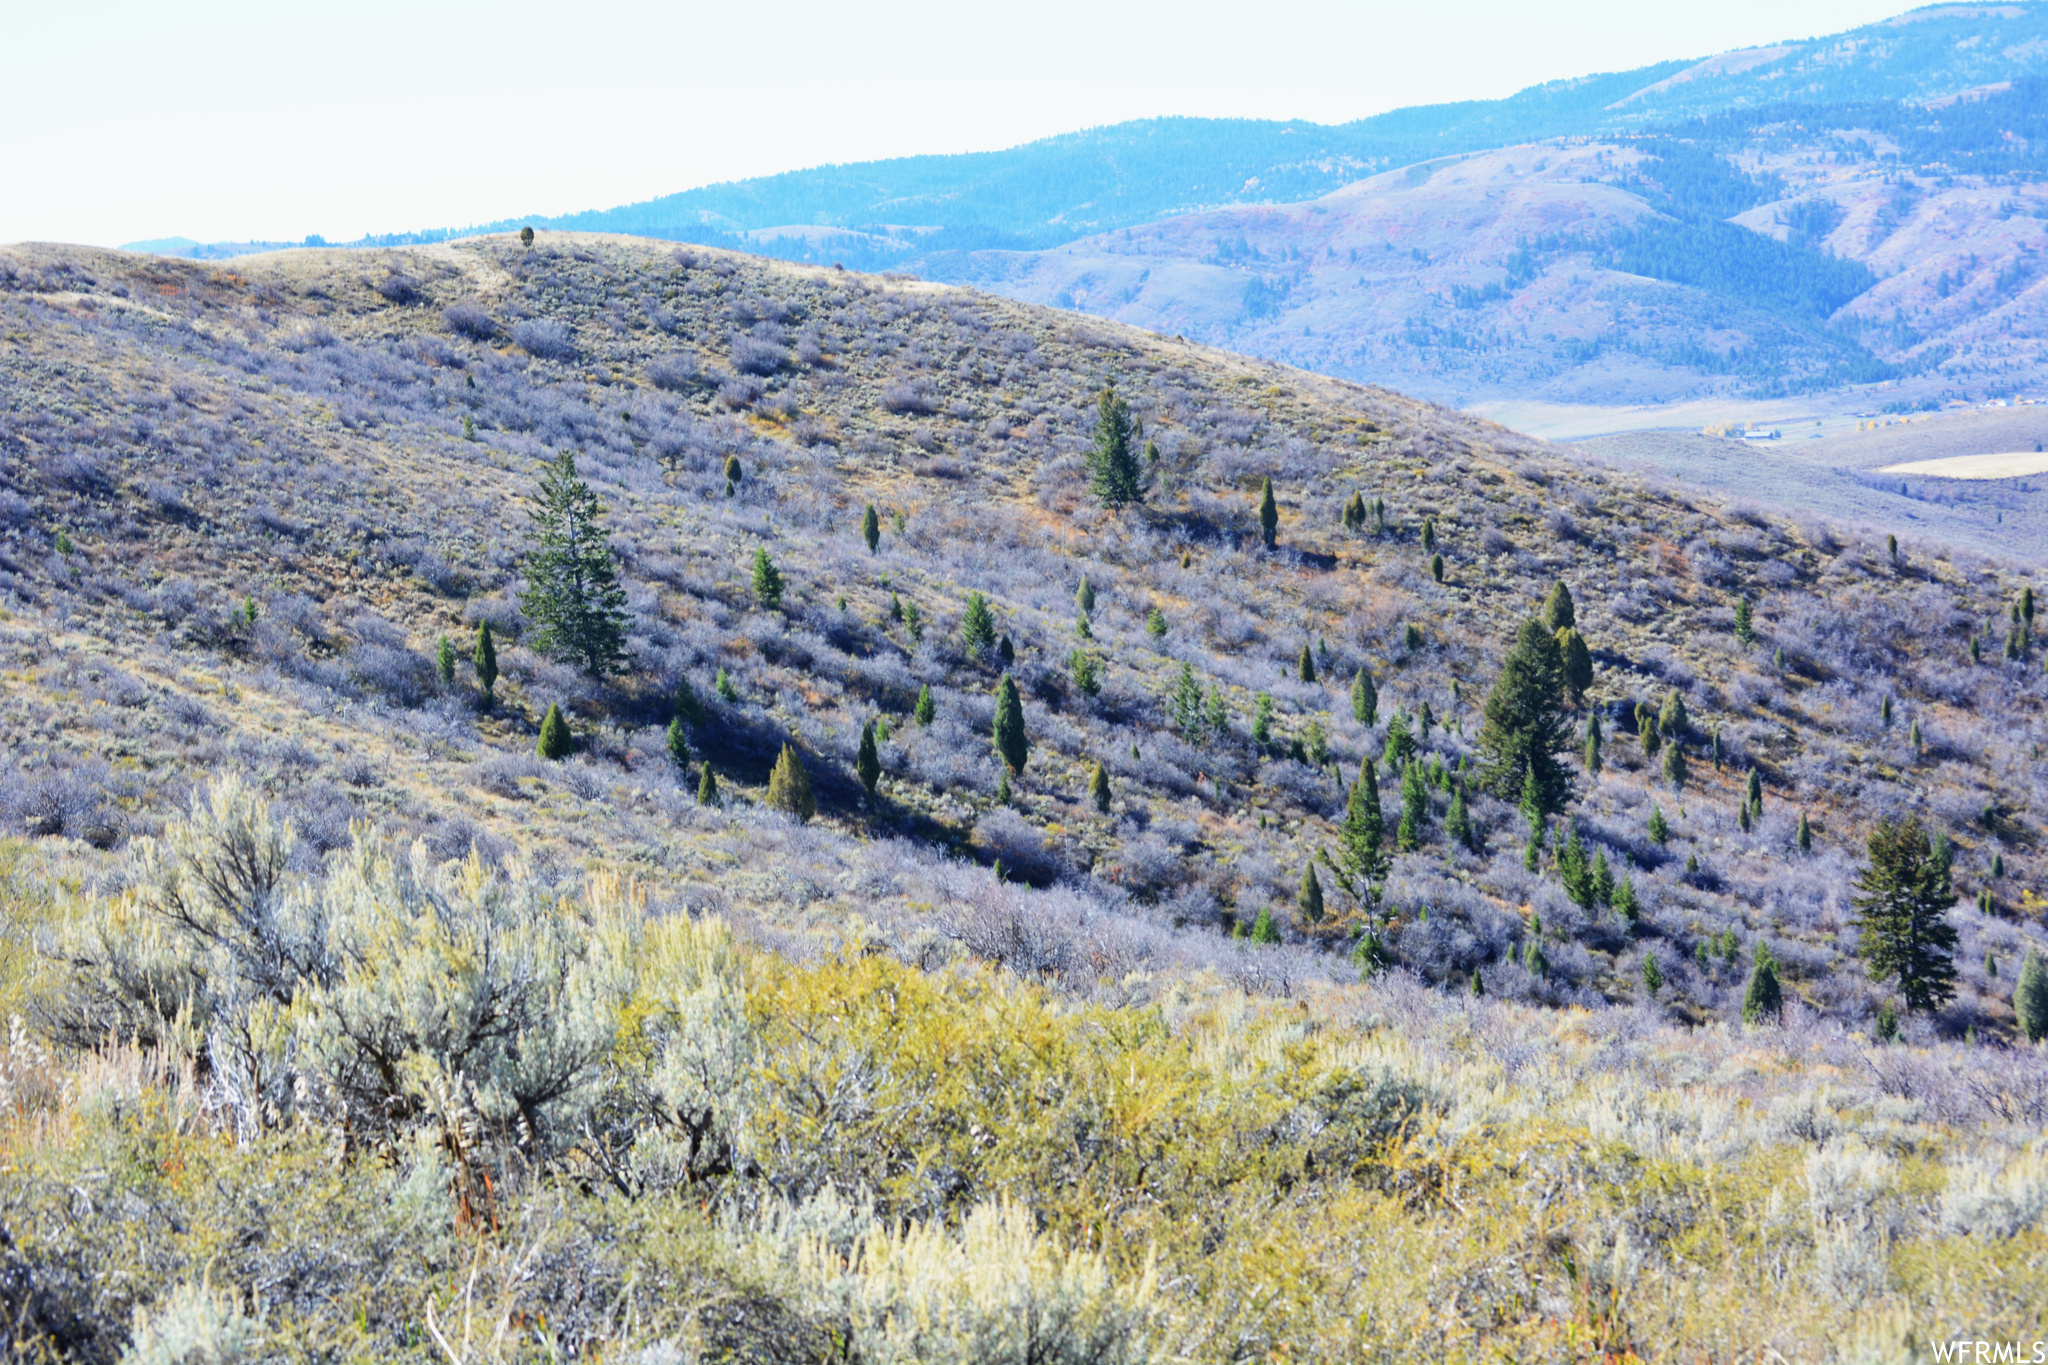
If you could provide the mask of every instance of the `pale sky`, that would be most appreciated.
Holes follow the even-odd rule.
[[[1059,1],[1000,8],[894,0],[777,0],[754,6],[602,0],[571,7],[516,0],[454,4],[378,1],[323,7],[202,0],[176,5],[85,0],[0,0],[0,241],[53,240],[107,245],[178,234],[204,241],[330,239],[607,207],[716,182],[823,164],[909,154],[985,150],[1124,119],[1171,114],[1345,121],[1409,104],[1502,96],[1536,82],[1838,31],[1901,12],[1905,0],[1719,0],[1712,4],[1648,4],[1641,0],[1273,0]]]

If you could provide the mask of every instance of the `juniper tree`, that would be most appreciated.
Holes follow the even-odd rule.
[[[1376,724],[1378,701],[1377,689],[1365,668],[1361,667],[1356,670],[1351,688],[1350,696],[1354,717],[1362,725],[1370,726]]]
[[[1091,493],[1105,506],[1113,509],[1142,501],[1143,469],[1132,447],[1133,426],[1128,406],[1110,383],[1098,396],[1096,428],[1088,460]]]
[[[744,478],[744,470],[741,462],[736,453],[728,456],[723,469],[727,485],[727,493],[730,497]]]
[[[882,771],[879,756],[874,723],[872,719],[863,725],[855,766],[857,774],[869,798],[874,798]]]
[[[1776,971],[1775,960],[1767,947],[1759,943],[1749,978],[1745,988],[1742,1011],[1744,1022],[1753,1025],[1762,1023],[1767,1019],[1775,1022],[1782,1016],[1782,992]]]
[[[873,503],[868,503],[865,507],[861,521],[861,535],[871,553],[877,552],[880,536],[880,529],[878,513]]]
[[[495,705],[494,687],[499,674],[492,628],[488,620],[479,621],[473,661],[475,671],[482,688],[484,709],[489,710]]]
[[[1959,937],[1945,916],[1955,900],[1951,871],[1951,854],[1945,839],[1931,840],[1917,817],[1901,822],[1886,817],[1868,837],[1869,864],[1855,881],[1860,894],[1852,899],[1858,911],[1859,950],[1874,981],[1896,980],[1909,1009],[1938,1009],[1954,995],[1956,972],[1952,958]]]
[[[1112,790],[1110,780],[1105,767],[1099,759],[1094,765],[1089,788],[1089,796],[1091,803],[1099,813],[1108,814],[1112,799]]]
[[[1434,553],[1437,546],[1437,537],[1436,524],[1434,518],[1426,518],[1421,533],[1421,544],[1425,553]]]
[[[1311,924],[1320,923],[1324,913],[1324,902],[1322,889],[1312,861],[1306,865],[1299,889],[1297,903],[1304,922]]]
[[[1796,835],[1796,845],[1801,853],[1811,853],[1812,839],[1811,827],[1806,813],[1802,811],[1799,817]]]
[[[1082,649],[1075,649],[1070,653],[1069,664],[1072,680],[1077,690],[1090,698],[1100,695],[1102,685],[1098,666],[1092,655]]]
[[[1446,835],[1457,845],[1470,851],[1476,851],[1474,831],[1470,820],[1464,784],[1460,782],[1455,785],[1445,822]]]
[[[707,759],[702,765],[700,782],[697,794],[697,801],[702,806],[714,806],[719,804],[719,791],[713,767]]]
[[[1471,995],[1476,998],[1483,997],[1486,993],[1480,969],[1476,965],[1472,970],[1469,978]]]
[[[1721,770],[1723,762],[1723,754],[1720,729],[1717,725],[1711,736],[1711,759],[1713,767],[1717,772]]]
[[[1319,719],[1312,717],[1305,725],[1302,734],[1302,742],[1306,760],[1320,768],[1329,762],[1327,734]]]
[[[691,755],[687,732],[682,720],[678,717],[671,720],[665,731],[665,748],[672,762],[680,769],[685,768],[690,761]]]
[[[816,803],[807,771],[793,743],[785,741],[770,776],[766,794],[766,804],[791,816],[801,823],[807,823],[816,814]]]
[[[1525,782],[1533,781],[1540,810],[1546,814],[1562,811],[1575,794],[1570,774],[1560,756],[1571,747],[1560,687],[1562,663],[1554,632],[1532,618],[1523,622],[1485,705],[1479,743],[1484,756],[1481,786],[1504,800],[1520,799]]]
[[[1419,848],[1426,829],[1429,812],[1429,798],[1420,763],[1411,762],[1404,773],[1402,781],[1402,815],[1397,833],[1399,847],[1404,851],[1413,851]]]
[[[1653,999],[1664,983],[1664,978],[1656,956],[1652,954],[1646,954],[1642,961],[1640,972],[1646,991]]]
[[[1197,738],[1203,723],[1203,693],[1191,663],[1183,661],[1170,702],[1174,728],[1185,738]]]
[[[1619,884],[1615,889],[1611,902],[1614,910],[1631,928],[1640,921],[1641,905],[1630,875],[1625,872]]]
[[[1581,635],[1573,627],[1557,632],[1562,664],[1562,682],[1574,705],[1583,704],[1584,695],[1594,681],[1594,670],[1590,652]]]
[[[1080,611],[1084,613],[1092,613],[1096,604],[1096,596],[1094,588],[1087,577],[1083,575],[1076,593],[1075,600]]]
[[[1583,756],[1585,769],[1590,776],[1598,777],[1603,770],[1602,743],[1602,732],[1598,711],[1589,714],[1585,735]]]
[[[1298,657],[1297,670],[1299,680],[1304,683],[1314,683],[1317,679],[1315,662],[1309,645],[1304,644]]]
[[[1361,494],[1355,491],[1352,499],[1344,507],[1342,521],[1346,530],[1357,532],[1363,528],[1367,515],[1367,508]]]
[[[1442,554],[1434,554],[1430,561],[1430,571],[1432,580],[1441,585],[1445,580],[1445,562]]]
[[[1273,711],[1273,700],[1270,694],[1261,692],[1255,695],[1252,734],[1256,743],[1262,746],[1271,744],[1271,726]]]
[[[687,675],[678,678],[673,707],[674,715],[688,725],[702,724],[705,714],[704,707]]]
[[[439,637],[437,646],[436,665],[437,674],[444,687],[452,687],[455,681],[456,671],[456,656],[454,646],[448,637],[444,634]]]
[[[1654,803],[1647,825],[1647,833],[1651,840],[1661,847],[1668,843],[1669,833],[1669,825],[1659,806]]]
[[[752,591],[758,602],[766,609],[773,610],[779,607],[785,588],[784,578],[772,561],[764,547],[757,547],[754,553],[751,580]]]
[[[1279,516],[1271,478],[1267,476],[1263,481],[1261,497],[1258,513],[1262,542],[1268,550],[1275,548]]]
[[[1688,780],[1689,770],[1682,742],[1674,741],[1665,752],[1662,764],[1662,775],[1675,791],[1682,792]]]
[[[1015,648],[1013,642],[1008,634],[1003,634],[997,641],[995,653],[998,661],[1002,666],[1007,667],[1015,662]]]
[[[1753,765],[1748,772],[1746,791],[1746,801],[1757,816],[1761,816],[1763,803],[1763,786],[1760,774]]]
[[[1545,628],[1552,634],[1565,629],[1576,629],[1575,606],[1571,595],[1563,579],[1558,579],[1543,603],[1541,620]]]
[[[1261,946],[1280,942],[1280,935],[1273,923],[1270,907],[1261,907],[1249,935],[1250,942]]]
[[[1689,719],[1682,694],[1676,689],[1670,689],[1658,714],[1658,725],[1661,732],[1669,736],[1683,736],[1689,728]]]
[[[1894,567],[1898,565],[1900,557],[1898,540],[1895,534],[1888,534],[1886,538],[1888,557]]]
[[[1646,708],[1638,708],[1639,739],[1642,751],[1646,758],[1653,757],[1660,751],[1662,744],[1661,732],[1657,729],[1654,716],[1648,713]]]
[[[1355,895],[1363,898],[1367,884],[1378,881],[1385,875],[1384,820],[1376,774],[1372,764],[1363,763],[1358,780],[1351,786],[1345,815],[1338,832],[1343,871]]]
[[[2030,945],[2023,961],[2016,984],[2013,1001],[2019,1032],[2029,1043],[2038,1044],[2048,1037],[2048,969],[2044,969],[2039,949]]]
[[[903,602],[903,616],[906,632],[914,645],[921,643],[923,632],[923,614],[915,600]]]
[[[1746,647],[1753,644],[1755,640],[1753,624],[1753,609],[1747,597],[1740,597],[1737,602],[1734,611],[1734,631],[1739,642]]]
[[[928,727],[932,724],[935,714],[935,707],[929,684],[921,685],[920,691],[913,708],[913,715],[919,727]]]
[[[521,610],[536,625],[532,643],[537,650],[563,660],[579,663],[595,679],[619,669],[626,657],[626,593],[617,578],[613,555],[599,522],[605,510],[590,487],[577,476],[573,452],[564,451],[542,473],[531,518],[534,547],[524,564],[528,586],[520,601]]]
[[[1010,675],[1005,673],[997,686],[993,734],[994,746],[1009,772],[1021,775],[1028,757],[1029,743],[1025,729],[1025,722],[1018,690]]]
[[[573,751],[573,737],[557,703],[550,703],[540,728],[536,748],[539,757],[552,761],[562,761]]]
[[[984,595],[978,590],[970,591],[961,621],[962,640],[970,655],[980,658],[994,646],[996,638],[995,622]]]

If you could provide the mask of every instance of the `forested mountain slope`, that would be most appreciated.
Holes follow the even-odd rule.
[[[1008,1265],[1120,1351],[1058,1359],[1243,1359],[1246,1345],[1348,1359],[1427,1329],[1460,1351],[1517,1335],[1710,1355],[1847,1333],[1876,1295],[1931,1332],[1960,1256],[1989,1325],[2038,1302],[2038,1214],[2012,1214],[1980,1245],[1954,1229],[2039,1175],[2006,1144],[2040,1124],[2048,1083],[2012,1007],[2014,972],[2041,939],[2043,670],[2027,566],[1698,497],[1410,398],[965,290],[631,240],[542,234],[383,252],[301,251],[218,266],[40,246],[0,250],[0,587],[10,864],[3,1004],[33,1021],[8,1054],[10,1293],[115,1334],[175,1281],[251,1284],[372,1356],[426,1355],[419,1305],[461,1262],[503,1277],[499,1321],[589,1342],[686,1340],[673,1295],[703,1295],[695,1356],[895,1359],[860,1308],[926,1292],[874,1230],[936,1219],[923,1255]],[[1977,1132],[1952,1213],[1912,1217],[1893,1277],[1847,1201],[1771,1242],[1797,1275],[1755,1273],[1768,1199],[1724,1200],[1677,1172],[1672,1199],[1752,1212],[1627,1230],[1575,1201],[1553,1233],[1493,1219],[1548,1156],[1574,1187],[1619,1141],[1774,1191],[1817,1133],[1893,1134],[1955,1162],[1937,1123]],[[623,668],[600,678],[537,647],[535,491],[563,454],[594,493],[622,590]],[[1861,958],[1854,885],[1879,822],[1915,819],[1946,842],[1952,986],[1923,1001]],[[176,957],[212,848],[271,850],[260,917],[207,942],[269,941],[324,905],[341,958]],[[354,1013],[477,927],[494,948],[455,978],[520,964],[519,1030],[400,1026],[424,985],[373,1028]],[[1132,418],[1135,506],[1103,507],[1088,460],[1110,384]],[[1949,1197],[1894,1162],[1826,1150],[1827,1178],[1914,1209]],[[1643,1246],[1630,1305],[1580,1311],[1556,1246],[1604,1264]],[[65,1213],[112,1168],[135,1185],[97,1221]],[[287,1169],[323,1217],[266,1225]],[[146,1238],[151,1222],[239,1229],[216,1264],[196,1232]],[[1668,1177],[1601,1166],[1619,1209]],[[1553,630],[1570,626],[1591,677],[1558,681]],[[410,1256],[300,1246],[333,1226]],[[56,1045],[102,1058],[88,1085],[52,1071]],[[567,719],[569,755],[538,756],[550,707]],[[146,1268],[119,1282],[73,1272],[111,1258]],[[182,818],[195,784],[227,776],[207,807]],[[496,678],[470,663],[488,622]],[[1681,1107],[1652,1116],[1641,1076]],[[69,1098],[151,1093],[160,1107]],[[1513,747],[1548,725],[1540,763]]]

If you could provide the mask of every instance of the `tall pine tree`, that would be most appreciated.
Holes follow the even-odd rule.
[[[577,475],[573,452],[563,451],[543,472],[531,517],[535,545],[526,562],[527,590],[521,599],[521,611],[536,624],[533,647],[564,661],[579,663],[593,679],[618,670],[626,660],[626,594],[618,579],[609,543],[599,523],[604,510],[594,492]]]
[[[1010,675],[1005,673],[998,684],[993,728],[994,746],[1010,772],[1021,775],[1028,756],[1029,744],[1018,690]]]
[[[1956,973],[1953,958],[1959,935],[1945,915],[1955,901],[1947,842],[1931,840],[1917,817],[1905,821],[1883,820],[1868,838],[1869,865],[1856,880],[1860,894],[1854,898],[1861,953],[1873,981],[1896,980],[1909,1009],[1935,1010],[1954,996]]]
[[[1531,778],[1536,802],[1544,814],[1560,813],[1575,795],[1573,781],[1562,757],[1572,746],[1561,690],[1562,661],[1555,634],[1539,620],[1523,621],[1516,641],[1503,659],[1501,672],[1485,705],[1479,741],[1484,758],[1481,779],[1484,789],[1503,800],[1520,801]]]
[[[1116,391],[1113,383],[1103,389],[1098,400],[1098,413],[1093,445],[1088,458],[1091,491],[1105,507],[1116,508],[1142,501],[1143,468],[1133,447],[1134,431],[1128,406]]]

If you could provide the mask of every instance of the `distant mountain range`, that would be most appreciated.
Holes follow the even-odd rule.
[[[1512,395],[1564,403],[1656,403],[1716,393],[1774,395],[1887,383],[1901,405],[2041,385],[2048,153],[2048,4],[1933,6],[1843,34],[1535,86],[1506,99],[1407,108],[1343,125],[1163,117],[1075,133],[1003,151],[830,166],[694,190],[608,210],[365,239],[359,246],[394,245],[518,227],[635,234],[927,276],[1130,321],[1329,372],[1470,403]],[[285,244],[188,245],[136,244],[175,255],[218,256]]]

